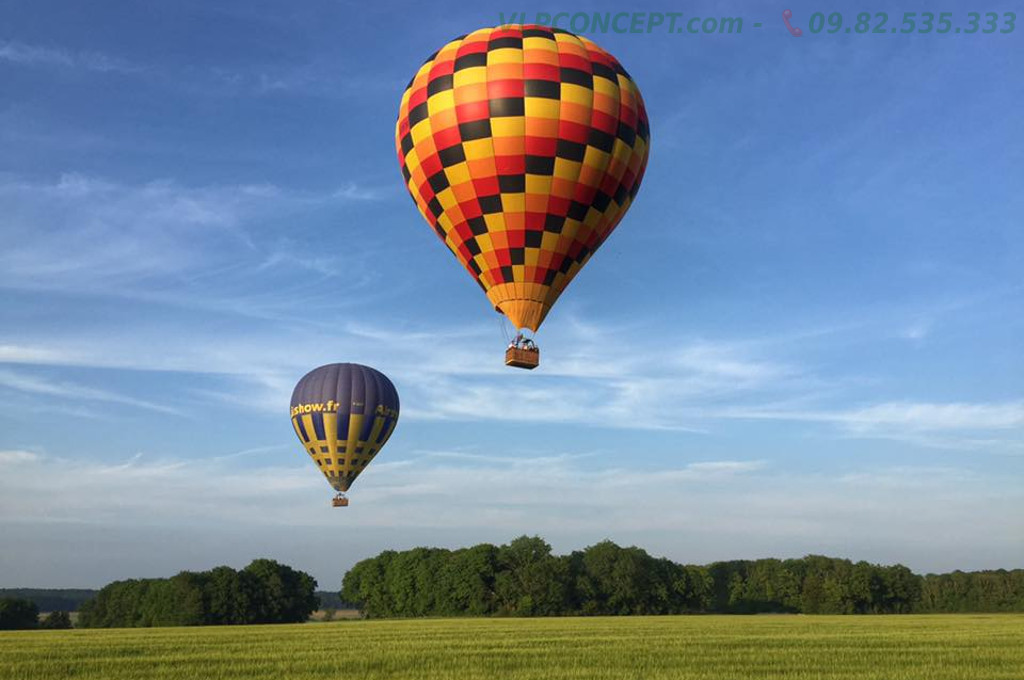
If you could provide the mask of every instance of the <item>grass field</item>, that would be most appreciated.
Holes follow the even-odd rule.
[[[470,680],[500,678],[548,680],[565,679],[747,679],[1024,680],[1024,615],[947,615],[943,616],[833,617],[804,616],[410,620],[406,621],[347,621],[298,625],[202,628],[0,632],[0,678],[7,680],[55,680],[61,678],[108,680],[161,678],[174,679],[227,679],[390,678]]]

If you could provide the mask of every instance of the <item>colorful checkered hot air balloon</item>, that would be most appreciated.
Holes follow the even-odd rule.
[[[399,397],[393,384],[386,376],[375,369],[357,364],[342,363],[322,366],[306,374],[295,387],[291,401],[291,420],[300,442],[331,485],[338,493],[334,500],[334,506],[347,506],[349,500],[343,495],[385,444],[396,426],[399,414]]]
[[[405,182],[420,212],[486,293],[492,304],[518,328],[536,331],[565,287],[619,223],[638,191],[648,157],[649,125],[638,87],[616,59],[589,40],[558,29],[526,24],[482,29],[449,42],[421,66],[403,94],[396,129],[397,152]],[[537,360],[516,363],[509,354],[506,363],[534,367]]]

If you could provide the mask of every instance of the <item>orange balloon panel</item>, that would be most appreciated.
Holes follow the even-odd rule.
[[[619,223],[639,189],[648,155],[649,125],[638,87],[615,59],[591,41],[558,29],[528,25],[482,29],[447,43],[420,68],[403,94],[396,129],[396,147],[406,185],[422,215],[483,289],[495,307],[519,327],[536,331],[565,287]]]

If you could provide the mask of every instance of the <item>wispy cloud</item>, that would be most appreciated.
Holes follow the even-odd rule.
[[[312,502],[319,487],[315,470],[295,465],[237,466],[238,457],[221,457],[206,461],[187,461],[179,459],[156,459],[140,453],[120,462],[102,462],[50,455],[21,456],[7,460],[2,482],[4,497],[0,502],[0,515],[7,521],[23,521],[35,515],[47,522],[142,524],[174,518],[181,521],[203,516],[220,521],[238,519],[250,513],[258,499],[281,508],[306,494]],[[58,477],[49,473],[55,466],[63,471]],[[66,499],[67,505],[51,503],[54,498]],[[238,452],[251,457],[262,451]],[[131,519],[121,514],[128,509],[133,510]]]
[[[989,403],[937,403],[901,401],[879,403],[855,408],[813,410],[794,408],[729,407],[716,411],[705,412],[708,417],[750,420],[769,420],[831,424],[837,427],[841,433],[852,437],[886,439],[937,448],[977,450],[1011,453],[1024,452],[1024,400]]]
[[[642,333],[627,334],[628,346],[616,333],[564,324],[547,339],[544,367],[532,375],[510,372],[495,355],[493,331],[482,325],[432,330],[361,323],[284,332],[279,328],[242,336],[197,329],[174,343],[173,350],[156,353],[140,349],[161,344],[159,327],[116,337],[8,341],[0,346],[0,360],[12,363],[180,371],[216,376],[216,381],[190,388],[180,399],[279,414],[299,376],[316,365],[344,358],[380,367],[396,381],[403,395],[403,418],[408,421],[441,421],[569,424],[596,427],[712,433],[727,431],[732,421],[804,423],[835,437],[887,439],[925,447],[1011,453],[1020,452],[1024,438],[1024,402],[1019,400],[930,402],[887,398],[863,399],[863,385],[842,375],[825,376],[795,362],[777,358],[777,342],[659,337],[656,346],[645,343]],[[622,361],[606,362],[608,356],[625,357]],[[282,355],[282,342],[290,351]]]
[[[101,73],[137,73],[147,70],[143,66],[98,52],[74,51],[61,48],[40,46],[8,41],[0,41],[0,60],[31,66],[46,66],[86,70]]]
[[[836,415],[840,421],[854,428],[872,428],[880,426],[897,426],[917,430],[934,431],[938,430],[993,429],[1011,429],[1024,427],[1024,400],[999,403],[917,403],[901,402],[880,404]]]
[[[352,201],[371,201],[380,200],[387,193],[389,194],[393,192],[386,192],[379,188],[370,188],[358,185],[352,181],[330,193],[331,198]]]
[[[272,185],[247,185],[186,187],[168,180],[132,185],[76,174],[67,174],[52,184],[11,179],[0,181],[0,209],[5,215],[0,234],[9,245],[0,254],[0,287],[85,293],[94,292],[126,297],[193,300],[195,304],[217,304],[210,286],[203,287],[204,295],[196,295],[186,288],[191,280],[214,269],[241,278],[252,272],[290,266],[301,260],[303,266],[324,274],[341,266],[325,256],[300,258],[286,240],[262,237],[258,226],[274,220],[294,219],[295,214],[352,201],[378,200],[376,191],[350,183],[340,192],[291,191]],[[238,289],[229,291],[233,308],[246,309],[239,301],[248,294],[243,281],[233,281]],[[224,254],[230,254],[231,267],[223,269]]]
[[[224,190],[187,190],[165,181],[132,187],[70,173],[51,184],[10,181],[0,184],[0,202],[7,216],[1,228],[12,245],[0,253],[0,284],[9,287],[117,287],[134,280],[173,274],[197,263],[203,255],[195,249],[199,240],[213,247],[248,246],[245,234],[239,231],[240,211],[250,194],[243,187]]]
[[[162,413],[181,415],[181,412],[177,409],[150,401],[67,381],[55,381],[31,374],[4,369],[0,369],[0,387],[28,394],[52,398],[55,403],[70,402],[100,402],[124,405]]]
[[[326,99],[345,99],[357,94],[364,97],[369,93],[390,97],[394,86],[390,79],[364,73],[355,63],[339,66],[338,59],[317,59],[302,63],[264,63],[245,68],[209,63],[198,65],[167,62],[146,64],[97,51],[72,49],[64,46],[28,44],[18,41],[0,40],[0,61],[25,67],[76,70],[96,73],[145,76],[150,84],[159,86],[171,91],[181,91],[210,96],[256,96],[316,97]]]
[[[758,361],[745,357],[733,346],[716,343],[699,341],[669,352],[668,361],[689,372],[730,380],[734,385],[743,386],[762,385],[768,382],[786,378],[799,372],[794,368],[765,360]]]
[[[337,55],[328,58],[318,58],[302,62],[262,64],[243,69],[214,66],[208,70],[202,79],[218,86],[218,91],[210,90],[210,94],[245,94],[259,96],[287,96],[313,97],[325,99],[347,99],[351,101],[353,97],[393,97],[394,81],[375,72],[369,73],[360,65],[343,56]]]
[[[0,465],[9,464],[18,464],[34,462],[40,459],[39,454],[33,452],[20,450],[0,450]]]
[[[56,365],[73,363],[77,360],[74,355],[40,347],[33,347],[10,344],[0,345],[0,363],[19,363],[49,365]]]
[[[606,466],[571,455],[541,455],[520,466],[486,455],[469,461],[457,452],[454,456],[424,455],[392,463],[383,456],[359,481],[346,514],[346,545],[361,545],[360,552],[345,551],[342,561],[316,541],[304,551],[301,566],[333,580],[357,558],[387,548],[419,544],[425,529],[456,538],[457,546],[478,540],[501,541],[521,533],[539,533],[554,541],[558,550],[570,550],[604,538],[638,544],[681,561],[696,562],[767,555],[786,556],[823,552],[867,559],[906,562],[919,569],[965,568],[1006,565],[1024,558],[1017,537],[1024,528],[1020,514],[1010,511],[1024,502],[1021,485],[962,469],[906,466],[831,474],[785,472],[767,461],[702,459],[658,470]],[[278,536],[314,535],[337,526],[338,513],[327,506],[331,490],[299,452],[282,455],[281,464],[239,463],[245,456],[213,461],[185,461],[137,456],[117,463],[99,463],[54,456],[24,455],[0,456],[0,514],[10,526],[26,526],[43,536],[63,525],[75,525],[84,537],[92,530],[118,533],[166,524],[169,518],[190,529],[191,541],[201,542],[228,530],[243,533],[256,526],[264,544]],[[180,552],[163,568],[172,571],[188,557]],[[237,559],[251,558],[250,549],[239,545]],[[929,540],[908,540],[908,536],[927,536]]]

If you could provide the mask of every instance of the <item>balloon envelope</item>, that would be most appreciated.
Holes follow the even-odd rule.
[[[396,129],[396,148],[406,185],[424,218],[483,289],[494,306],[517,326],[536,331],[563,290],[622,219],[639,188],[648,156],[649,125],[638,87],[616,59],[586,38],[543,26],[525,25],[481,29],[448,43],[426,61],[410,82],[402,97]]]
[[[372,368],[358,364],[340,363],[322,366],[308,373],[296,385],[291,400],[291,421],[302,445],[335,490],[343,493],[372,460],[384,445],[396,426],[399,414],[399,399],[395,387],[385,375]]]

